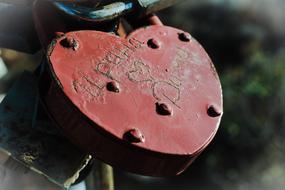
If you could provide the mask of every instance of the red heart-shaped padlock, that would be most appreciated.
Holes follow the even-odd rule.
[[[174,175],[183,171],[205,148],[213,138],[218,128],[222,113],[222,97],[221,86],[217,74],[209,57],[200,44],[187,33],[170,27],[162,26],[151,26],[133,31],[126,40],[114,35],[96,31],[85,31],[71,32],[56,40],[51,47],[45,74],[41,81],[41,97],[52,118],[70,139],[81,148],[102,161],[132,172],[154,176]]]

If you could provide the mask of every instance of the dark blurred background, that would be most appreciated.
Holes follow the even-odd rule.
[[[153,189],[178,190],[225,190],[269,190],[283,190],[285,186],[285,110],[285,0],[278,0],[188,0],[159,13],[165,25],[173,26],[190,32],[204,47],[212,59],[220,76],[224,95],[224,114],[220,128],[216,137],[212,143],[207,149],[189,168],[186,172],[179,176],[168,178],[150,178],[127,173],[115,169],[115,178],[116,190],[149,190]],[[37,60],[38,56],[19,55],[25,58],[26,64],[21,57],[17,63],[17,56],[12,56],[14,52],[2,50],[3,59],[9,72],[1,77],[1,66],[0,70],[0,94],[4,94],[13,80],[24,68],[33,70],[34,66],[26,63],[32,60]],[[45,189],[42,186],[34,189]]]
[[[135,189],[139,190],[154,189],[205,190],[210,189],[265,190],[282,190],[285,186],[285,119],[285,7],[285,0],[209,0],[197,1],[189,0],[169,9],[163,11],[159,14],[166,25],[174,26],[190,32],[204,47],[212,59],[220,76],[224,95],[224,114],[220,128],[216,137],[213,142],[185,173],[180,176],[166,179],[154,179],[141,177],[137,178],[127,174],[117,173],[116,178],[117,189]]]

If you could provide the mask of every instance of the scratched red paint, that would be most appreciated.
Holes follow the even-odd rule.
[[[67,37],[76,39],[79,45],[77,51],[71,48],[63,47],[60,43],[60,38],[55,45],[50,58],[50,68],[60,83],[64,93],[76,108],[92,121],[89,130],[99,129],[108,133],[119,142],[124,142],[116,144],[118,150],[107,150],[109,151],[120,152],[120,147],[123,155],[126,147],[123,137],[126,131],[136,128],[144,135],[144,142],[131,144],[129,149],[134,151],[127,152],[134,162],[141,160],[142,154],[146,154],[146,164],[142,162],[142,167],[148,167],[148,169],[131,169],[136,167],[118,160],[114,164],[111,158],[103,157],[95,144],[86,149],[106,162],[132,171],[149,175],[173,175],[181,172],[208,144],[217,132],[221,117],[208,117],[207,110],[209,106],[213,105],[222,112],[222,93],[220,83],[211,61],[207,54],[198,42],[193,37],[189,42],[180,40],[178,35],[184,31],[165,26],[150,26],[136,31],[129,35],[127,39],[123,39],[114,35],[96,31],[81,31],[68,33]],[[152,171],[147,164],[152,161],[147,154],[157,153],[161,156],[161,160],[171,156],[177,159],[177,168],[175,168],[175,161],[168,163],[173,165],[165,171]],[[161,115],[157,113],[156,103],[164,103],[171,107],[171,115]],[[107,82],[116,81],[119,86],[119,92],[111,92],[106,88]],[[150,47],[147,42],[152,39],[159,43],[159,47]],[[78,141],[84,141],[85,136],[75,137]],[[85,138],[93,138],[91,131]],[[66,130],[72,127],[60,126]],[[114,156],[111,152],[108,156]]]

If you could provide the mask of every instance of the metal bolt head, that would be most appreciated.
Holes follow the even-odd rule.
[[[106,86],[107,90],[112,92],[119,93],[120,91],[120,87],[118,82],[112,81],[110,82],[108,82]]]
[[[141,131],[139,129],[135,128],[131,129],[124,133],[123,138],[125,140],[131,143],[143,143],[145,142],[145,138]]]
[[[222,115],[222,113],[216,106],[212,105],[210,105],[207,110],[207,114],[211,117],[218,117]]]
[[[148,47],[152,48],[153,49],[157,49],[161,47],[161,42],[155,39],[149,39],[147,43]]]
[[[78,41],[71,37],[67,37],[63,39],[60,43],[63,47],[67,48],[71,48],[75,51],[79,48],[79,44]]]
[[[184,42],[190,42],[191,38],[192,38],[190,34],[185,32],[181,33],[179,33],[179,39]]]
[[[159,115],[168,116],[173,114],[173,110],[172,110],[171,106],[165,103],[161,103],[157,102],[156,105],[156,111]]]

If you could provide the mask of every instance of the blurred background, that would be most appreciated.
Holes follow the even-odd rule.
[[[178,190],[229,190],[284,190],[285,184],[285,70],[285,0],[187,0],[173,7],[160,12],[159,15],[165,24],[189,31],[204,47],[212,59],[220,76],[224,95],[224,114],[220,128],[216,137],[213,142],[207,149],[189,168],[186,172],[179,176],[168,178],[151,178],[130,174],[115,169],[115,190],[149,190],[153,189]],[[0,95],[0,101],[20,73],[24,70],[34,70],[41,57],[40,53],[35,55],[20,54],[16,52],[2,49],[0,55]],[[0,178],[0,190],[29,190],[39,189],[54,190],[59,189],[43,179],[31,178],[13,180],[13,176],[3,178],[1,173]],[[22,183],[18,187],[15,182]]]

